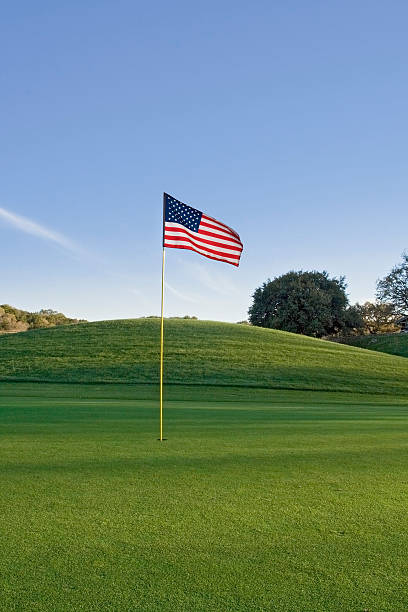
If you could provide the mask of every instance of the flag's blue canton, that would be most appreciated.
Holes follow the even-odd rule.
[[[165,214],[165,222],[171,222],[178,223],[195,232],[199,232],[198,231],[203,213],[175,199],[168,195],[166,195]]]

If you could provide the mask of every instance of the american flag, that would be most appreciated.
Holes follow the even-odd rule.
[[[206,257],[238,266],[243,246],[239,236],[235,231],[226,225],[179,201],[168,194],[164,194],[164,212],[163,245],[165,247],[192,250]]]

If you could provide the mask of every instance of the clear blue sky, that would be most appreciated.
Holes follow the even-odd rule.
[[[167,251],[167,314],[236,321],[245,318],[252,291],[265,280],[293,269],[327,269],[331,275],[346,275],[351,302],[373,299],[376,279],[386,274],[407,246],[407,198],[408,6],[406,2],[353,1],[169,2],[96,1],[5,3],[0,26],[0,167],[1,301],[32,310],[49,307],[89,319],[133,317],[160,313],[162,191],[166,192],[234,227],[245,242],[241,268],[211,261],[187,251]]]

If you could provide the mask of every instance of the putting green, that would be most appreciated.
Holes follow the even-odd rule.
[[[0,565],[0,609],[33,611],[124,610],[160,611],[280,611],[284,612],[405,611],[408,607],[407,574],[408,524],[407,512],[408,400],[343,394],[260,391],[248,401],[229,395],[230,401],[216,401],[215,391],[203,389],[200,401],[188,388],[176,391],[188,401],[172,400],[166,404],[166,443],[157,443],[157,401],[132,398],[136,387],[119,386],[25,385],[1,383],[0,390],[2,489],[0,499],[1,548]]]

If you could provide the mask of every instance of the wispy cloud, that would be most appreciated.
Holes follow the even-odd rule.
[[[52,242],[63,248],[73,254],[78,255],[86,254],[84,250],[72,241],[61,234],[43,226],[30,219],[16,214],[0,207],[0,219],[19,230],[23,232],[37,237],[44,240]]]
[[[165,282],[165,287],[171,291],[174,295],[182,299],[183,300],[188,301],[194,303],[198,303],[199,300],[196,299],[190,296],[184,294],[173,287],[167,282]]]
[[[184,266],[185,266],[193,272],[194,278],[198,280],[203,285],[214,292],[224,296],[238,294],[238,289],[225,274],[217,272],[210,273],[208,269],[200,264],[183,261]]]

